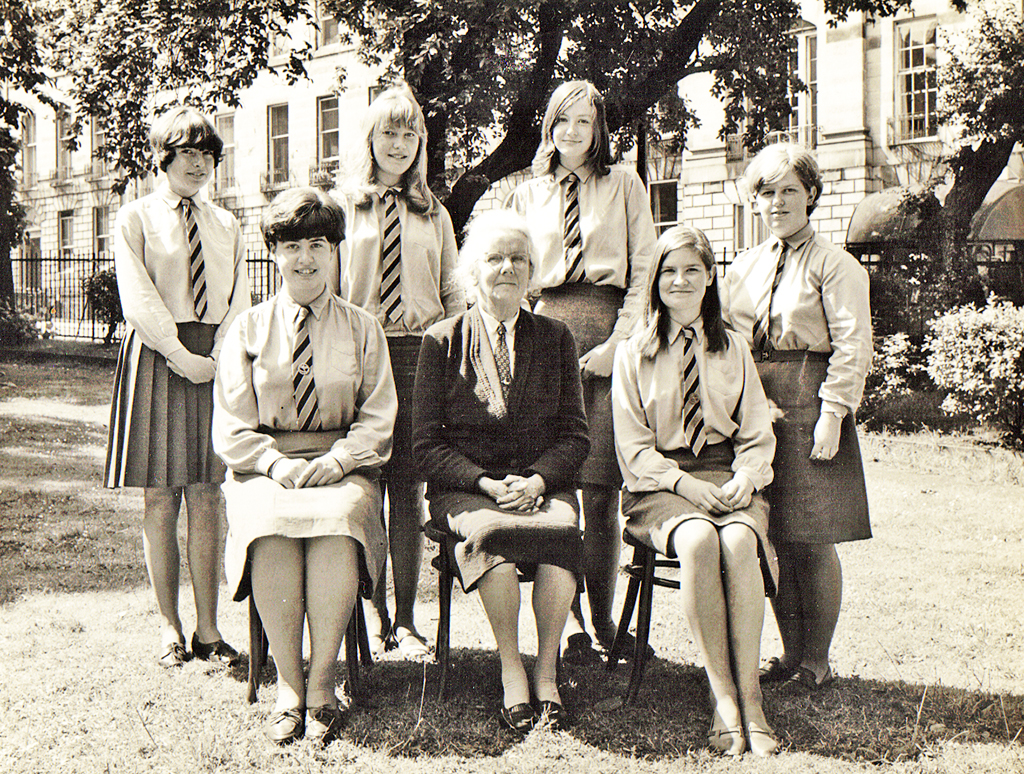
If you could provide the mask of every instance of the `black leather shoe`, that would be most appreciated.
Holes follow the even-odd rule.
[[[188,652],[183,642],[173,642],[166,646],[165,652],[157,659],[160,665],[166,668],[170,668],[179,667],[192,658]]]
[[[537,716],[532,706],[527,703],[521,703],[510,708],[502,707],[499,716],[500,721],[505,727],[522,734],[525,734],[532,730],[537,720]]]
[[[347,713],[340,707],[322,706],[308,709],[309,719],[306,725],[305,738],[314,742],[325,745],[337,739],[347,720]]]
[[[191,643],[192,651],[197,659],[232,666],[236,665],[240,661],[239,653],[231,646],[222,639],[209,643],[203,643],[198,640],[197,634],[193,634]]]
[[[276,744],[282,745],[290,743],[302,738],[304,733],[304,713],[301,709],[291,708],[275,712],[270,715],[264,728],[264,732],[267,738]]]
[[[556,702],[547,700],[538,702],[539,718],[536,725],[545,725],[549,728],[556,731],[567,729],[571,724],[571,719],[566,709],[560,704]]]

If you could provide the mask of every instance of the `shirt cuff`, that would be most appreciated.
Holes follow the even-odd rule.
[[[266,450],[258,459],[255,465],[256,472],[269,478],[271,466],[277,461],[287,457],[274,447]]]
[[[675,493],[675,486],[682,477],[684,473],[678,467],[667,471],[660,476],[658,480],[659,488],[671,492]]]
[[[177,336],[171,336],[156,342],[153,349],[166,358],[167,355],[179,349],[184,349],[185,347],[180,341]]]
[[[821,407],[821,413],[832,413],[840,418],[844,418],[848,412],[848,408],[842,404],[830,401],[824,401],[823,399]]]

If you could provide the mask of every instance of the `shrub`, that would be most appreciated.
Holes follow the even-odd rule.
[[[948,393],[941,408],[949,413],[963,411],[1000,431],[1004,443],[1012,448],[1024,449],[1024,309],[990,298],[984,310],[969,306],[953,309],[930,323],[931,332],[926,339],[928,373],[934,383]]]
[[[108,326],[104,339],[104,344],[111,344],[117,325],[124,321],[115,273],[111,268],[96,272],[83,280],[84,293],[95,317]]]
[[[38,332],[34,321],[27,316],[22,314],[5,302],[0,301],[0,344],[5,346],[20,345],[37,338]]]
[[[876,338],[872,365],[866,379],[863,399],[858,410],[858,420],[871,430],[881,429],[884,425],[906,430],[917,429],[921,424],[917,417],[900,417],[891,411],[895,403],[905,404],[905,399],[926,387],[927,380],[921,351],[905,332]]]

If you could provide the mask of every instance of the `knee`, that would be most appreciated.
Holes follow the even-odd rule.
[[[724,553],[740,558],[749,558],[757,555],[757,536],[750,528],[743,524],[732,524],[723,527],[720,533],[720,538]]]
[[[713,525],[706,521],[698,519],[692,519],[679,525],[672,533],[672,545],[675,550],[677,559],[685,563],[697,563],[713,559],[717,564],[720,554],[720,547],[718,531]]]

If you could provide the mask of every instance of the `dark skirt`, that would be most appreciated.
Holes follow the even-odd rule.
[[[758,362],[758,371],[767,396],[781,412],[773,424],[777,447],[773,464],[774,478],[766,493],[772,509],[770,537],[775,542],[830,544],[871,538],[871,532],[865,481],[854,416],[848,412],[842,422],[839,448],[834,458],[827,461],[810,460],[814,429],[820,414],[821,402],[818,391],[827,374],[827,354],[808,352],[796,357],[789,353],[776,353],[785,359]]]
[[[430,498],[431,521],[436,528],[457,537],[453,553],[463,589],[471,592],[485,573],[499,564],[512,563],[527,576],[532,576],[538,565],[548,564],[564,568],[579,578],[582,574],[583,541],[579,528],[579,507],[575,492],[560,492],[547,496],[540,510],[534,513],[523,514],[501,510],[487,495],[458,491],[434,491]]]
[[[608,339],[612,332],[625,296],[625,290],[613,286],[584,283],[572,283],[552,288],[544,289],[534,308],[535,312],[564,322],[572,334],[581,356]],[[579,480],[582,485],[619,487],[622,482],[614,447],[610,377],[589,377],[582,380],[583,397],[591,445],[590,452],[580,471]]]
[[[769,538],[769,506],[761,494],[754,494],[750,505],[746,508],[723,514],[712,514],[673,492],[661,490],[653,492],[632,493],[623,488],[622,499],[622,512],[627,520],[626,528],[632,536],[649,547],[671,558],[675,558],[671,537],[673,530],[685,521],[699,519],[710,522],[718,528],[733,524],[743,524],[754,532],[758,540],[758,553],[766,596],[774,596],[778,579],[778,559]],[[680,469],[697,478],[721,486],[733,477],[732,464],[734,453],[730,442],[705,446],[699,457],[694,457],[689,449],[661,453],[677,463]]]
[[[251,546],[259,537],[278,536],[297,539],[331,536],[351,537],[359,546],[360,593],[369,598],[382,568],[387,551],[386,534],[380,518],[381,494],[376,470],[357,469],[336,483],[324,486],[288,489],[265,475],[229,473],[222,487],[225,497],[228,532],[225,544],[225,575],[233,600],[240,601],[251,593]],[[344,432],[340,431],[319,432],[274,432],[278,450],[290,458],[312,459],[325,453]]]
[[[389,335],[387,339],[390,360],[398,398],[398,409],[394,429],[391,457],[383,470],[385,477],[391,475],[419,479],[412,450],[412,427],[414,382],[422,336],[418,334]]]
[[[222,483],[226,468],[213,451],[211,439],[211,424],[213,403],[213,381],[197,385],[171,371],[164,357],[143,344],[135,331],[130,328],[121,345],[115,372],[104,479],[106,487],[179,487],[195,483]],[[178,339],[191,353],[206,356],[212,351],[217,326],[196,322],[178,323]]]

